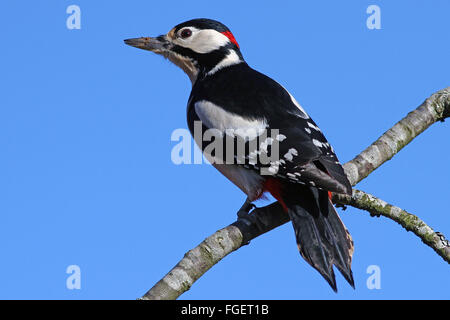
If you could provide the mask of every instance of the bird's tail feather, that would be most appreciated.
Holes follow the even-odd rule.
[[[309,192],[302,192],[299,200],[288,204],[288,213],[293,225],[299,250],[302,257],[326,279],[335,292],[337,291],[335,276],[333,269],[334,264],[353,288],[354,282],[351,268],[351,264],[353,251],[353,242],[351,237],[338,215],[326,192],[311,188],[308,188]]]

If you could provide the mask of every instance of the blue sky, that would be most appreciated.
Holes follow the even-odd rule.
[[[175,143],[169,140],[174,129],[186,128],[186,105],[191,83],[181,70],[153,54],[123,45],[122,39],[163,34],[179,23],[192,18],[207,17],[222,21],[232,30],[248,63],[283,84],[297,99],[323,130],[343,162],[350,160],[432,93],[449,85],[449,1],[349,1],[344,4],[333,1],[229,1],[225,3],[206,1],[81,1],[3,1],[0,12],[1,47],[0,142],[0,299],[135,299],[144,293],[181,259],[183,254],[218,229],[230,224],[246,196],[209,165],[174,165],[170,156]],[[390,220],[370,217],[367,213],[349,208],[340,214],[355,242],[353,269],[356,285],[355,291],[338,275],[339,294],[335,294],[317,272],[301,259],[296,247],[292,226],[288,224],[260,237],[223,260],[200,279],[182,299],[389,299],[450,298],[450,266],[415,236]],[[416,214],[436,230],[450,236],[448,193],[450,189],[450,170],[449,125],[440,123],[433,126],[357,187]],[[74,3],[81,8],[81,30],[68,30],[66,8]],[[381,8],[381,30],[368,30],[366,8],[373,3]],[[81,269],[81,290],[66,289],[67,268],[75,264]],[[369,265],[378,265],[381,271],[381,290],[369,290],[366,285]]]

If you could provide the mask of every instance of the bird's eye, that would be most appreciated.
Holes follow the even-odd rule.
[[[185,39],[191,36],[192,35],[192,31],[189,29],[184,29],[183,31],[182,29],[180,36],[184,39]]]

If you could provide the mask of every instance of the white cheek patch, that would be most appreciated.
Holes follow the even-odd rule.
[[[198,53],[202,54],[211,52],[218,49],[226,44],[230,43],[230,39],[223,34],[215,30],[211,29],[207,29],[201,30],[191,27],[188,28],[192,31],[192,35],[188,39],[177,38],[172,41],[176,44],[183,47],[188,48]]]

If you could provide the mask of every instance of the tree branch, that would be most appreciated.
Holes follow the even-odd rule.
[[[404,118],[397,123],[367,148],[352,160],[344,164],[344,169],[352,185],[355,185],[366,177],[385,162],[389,160],[416,137],[436,122],[443,121],[450,116],[450,86],[437,92],[424,101],[418,108],[411,112]]]
[[[360,190],[353,189],[353,193],[351,197],[347,195],[337,194],[333,194],[333,201],[341,205],[349,205],[369,212],[373,216],[383,216],[395,221],[408,231],[412,231],[416,235],[427,245],[429,246],[447,262],[450,264],[450,242],[446,239],[442,233],[436,232],[418,217],[398,207],[392,205],[382,200]]]
[[[208,270],[226,256],[260,235],[273,229],[289,221],[288,217],[277,202],[270,205],[253,210],[248,220],[239,220],[225,228],[218,231],[206,239],[196,247],[185,254],[184,258],[162,279],[140,299],[146,300],[167,299],[176,299],[183,293]],[[417,108],[396,124],[359,155],[344,165],[344,169],[352,185],[356,184],[365,178],[374,170],[390,159],[417,136],[437,121],[441,121],[450,116],[450,87],[435,93],[427,99]],[[449,263],[450,249],[449,244],[442,234],[435,232],[417,217],[361,191],[354,190],[353,197],[334,195],[333,200],[338,204],[350,205],[368,211],[374,215],[382,215],[399,223],[406,229],[413,232],[421,238],[423,242],[431,247]]]

